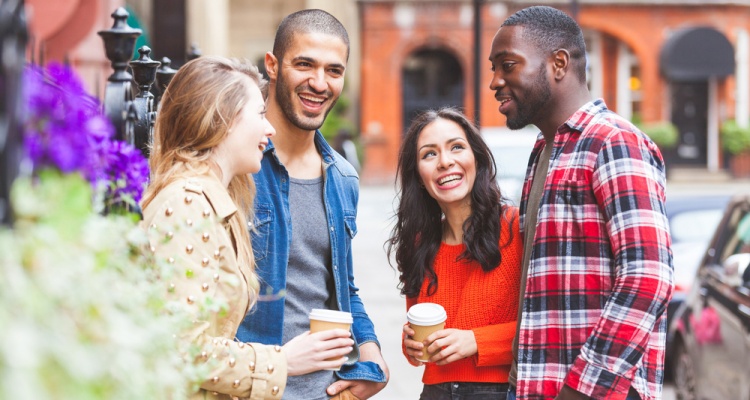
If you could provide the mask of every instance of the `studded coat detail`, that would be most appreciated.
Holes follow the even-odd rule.
[[[238,210],[221,182],[213,175],[205,175],[175,181],[163,189],[143,211],[144,216],[143,227],[147,230],[151,249],[158,260],[166,260],[173,268],[169,276],[162,276],[169,299],[174,300],[188,309],[195,319],[192,326],[182,332],[181,338],[199,346],[199,354],[195,362],[209,363],[212,369],[209,379],[200,385],[200,389],[190,399],[280,399],[285,388],[287,373],[286,358],[280,347],[253,343],[243,343],[233,340],[238,326],[247,313],[251,303],[250,291],[255,286],[251,266],[238,261],[234,243],[238,238],[232,232],[228,221]]]

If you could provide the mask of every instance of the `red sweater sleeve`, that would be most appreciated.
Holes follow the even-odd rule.
[[[477,346],[477,366],[504,365],[510,364],[512,360],[512,341],[516,333],[517,320],[513,315],[513,320],[508,322],[480,327],[472,329],[474,333]],[[511,275],[515,284],[501,289],[507,290],[507,299],[517,316],[517,299],[519,299],[520,283],[520,265],[522,261],[523,248],[519,227],[518,210],[514,208],[507,211],[512,222],[510,229],[503,229],[501,241],[510,239],[509,243],[501,249],[502,255],[501,268],[515,272]]]
[[[471,329],[474,333],[478,351],[477,354],[477,366],[503,365],[508,364],[512,361],[512,354],[511,349],[512,345],[512,341],[516,331],[516,321],[511,322],[487,326]]]

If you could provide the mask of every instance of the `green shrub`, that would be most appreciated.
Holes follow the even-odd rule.
[[[677,144],[679,136],[678,131],[674,124],[668,121],[658,121],[660,122],[643,123],[639,127],[644,133],[652,139],[655,144],[661,148],[672,148]]]
[[[736,121],[732,119],[724,122],[721,126],[720,131],[722,143],[722,147],[731,154],[735,155],[743,152],[744,151],[750,150],[750,127],[742,127],[738,125]]]
[[[346,95],[342,93],[337,102],[327,116],[320,130],[323,135],[329,143],[333,143],[333,140],[340,130],[345,130],[351,133],[355,137],[357,136],[354,123],[347,117],[347,112],[350,105],[350,102]]]

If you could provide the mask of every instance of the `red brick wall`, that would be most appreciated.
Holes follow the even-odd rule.
[[[432,46],[445,49],[454,54],[461,64],[465,75],[465,109],[468,115],[473,114],[473,24],[461,24],[459,16],[461,6],[455,3],[427,4],[410,3],[416,8],[416,20],[410,29],[400,29],[394,21],[394,3],[362,2],[362,25],[361,133],[365,151],[365,167],[362,173],[363,183],[392,183],[394,178],[402,128],[401,70],[404,59],[415,49]],[[750,31],[750,6],[712,6],[594,5],[579,5],[578,21],[583,28],[605,33],[603,46],[604,96],[608,105],[616,110],[616,62],[618,40],[627,44],[640,62],[642,87],[642,116],[644,121],[669,120],[668,87],[659,72],[659,57],[661,49],[671,30],[694,26],[710,26],[724,33],[731,42],[735,43],[736,29],[741,28]],[[488,86],[491,78],[490,63],[481,66],[481,126],[503,126],[506,120],[497,110],[497,104]],[[482,45],[482,60],[486,60],[494,34],[506,16],[492,16],[486,6],[483,17]],[[734,115],[734,79],[730,77],[720,84],[720,120]]]

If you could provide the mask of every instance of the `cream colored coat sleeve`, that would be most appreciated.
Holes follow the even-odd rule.
[[[172,268],[171,275],[162,277],[170,300],[176,300],[194,316],[193,325],[183,332],[182,337],[200,348],[196,362],[209,362],[212,367],[210,378],[202,384],[197,397],[268,399],[280,399],[285,388],[287,373],[286,357],[281,347],[237,342],[232,339],[249,306],[248,283],[249,266],[239,266],[227,220],[237,211],[224,189],[216,179],[204,178],[178,181],[163,189],[144,211],[144,219],[152,251],[158,259],[166,260]]]

